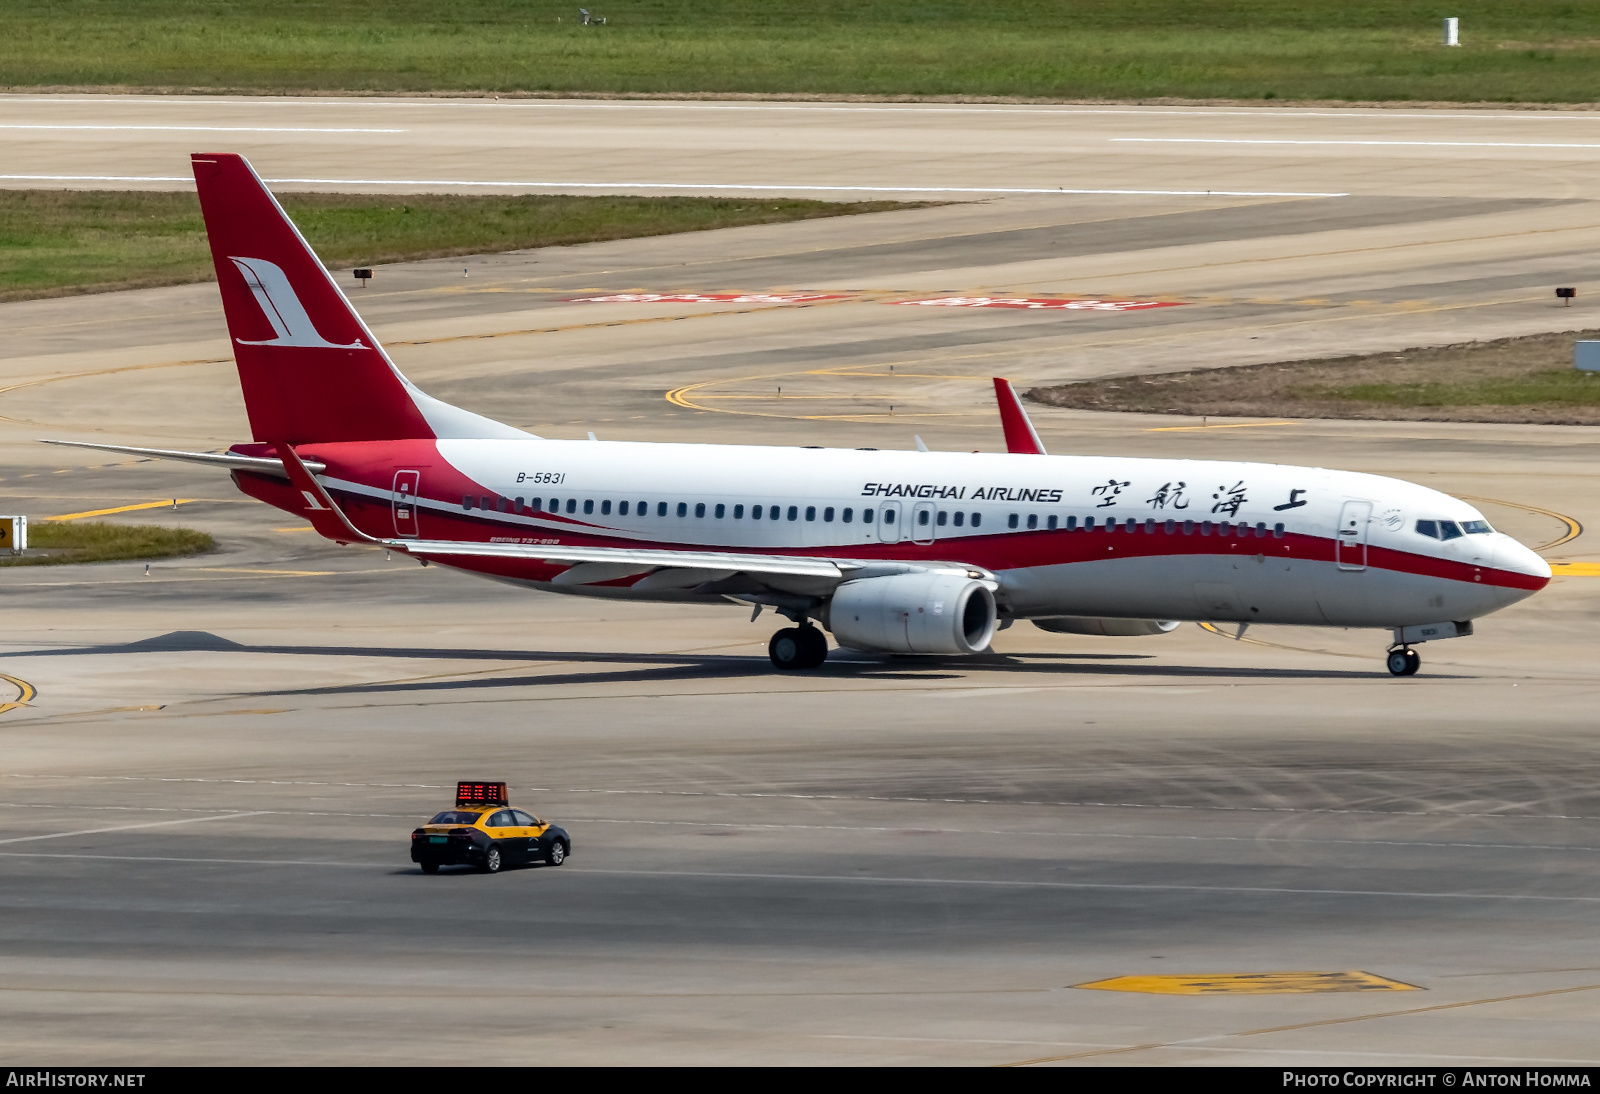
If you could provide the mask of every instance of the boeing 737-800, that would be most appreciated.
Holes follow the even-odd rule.
[[[1094,635],[1160,634],[1184,621],[1373,628],[1392,632],[1386,665],[1396,676],[1416,673],[1418,642],[1471,634],[1472,621],[1545,587],[1552,571],[1535,552],[1493,529],[1473,506],[1432,489],[1376,475],[1277,464],[1047,455],[1008,383],[996,380],[1007,454],[548,440],[431,398],[403,377],[248,163],[235,154],[196,154],[193,167],[254,442],[211,454],[84,444],[229,468],[240,491],[307,520],[329,540],[365,543],[532,589],[605,598],[683,602],[769,606],[792,621],[768,645],[778,669],[814,669],[828,656],[824,627],[842,646],[879,653],[962,655],[986,651],[997,629],[1023,618],[1048,631]]]

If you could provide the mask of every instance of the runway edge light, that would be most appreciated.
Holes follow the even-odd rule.
[[[24,514],[15,516],[0,516],[0,551],[7,551],[14,555],[21,555],[27,548],[27,518]]]

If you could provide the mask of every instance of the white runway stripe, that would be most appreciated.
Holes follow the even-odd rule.
[[[201,817],[195,817],[98,828],[0,839],[0,844],[8,844],[139,829],[197,823],[209,821],[264,815],[266,811],[256,811],[223,814]]]
[[[881,193],[894,194],[923,193],[976,194],[1266,197],[1349,197],[1345,192],[1191,190],[989,187],[865,186],[814,185],[799,183],[784,185],[681,182],[577,182],[398,179],[266,178],[268,184],[356,185],[363,186],[428,186],[571,190],[582,189],[615,190],[721,191]],[[0,181],[155,182],[193,181],[187,176],[44,175],[32,174],[2,174]]]
[[[105,125],[75,124],[0,124],[0,130],[95,131],[217,132],[234,133],[380,133],[384,134],[405,133],[409,130],[392,128],[267,127],[242,127],[163,125]]]
[[[1363,146],[1479,148],[1578,149],[1600,149],[1600,143],[1549,143],[1438,141],[1372,140],[1338,139],[1270,139],[1125,137],[1108,139],[1113,143],[1203,144],[1228,145],[1307,146]]]

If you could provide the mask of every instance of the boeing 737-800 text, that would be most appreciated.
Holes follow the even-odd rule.
[[[1025,618],[1047,631],[1099,635],[1159,634],[1183,621],[1376,628],[1392,631],[1387,667],[1398,676],[1416,672],[1418,642],[1471,634],[1471,621],[1541,590],[1552,573],[1540,556],[1490,526],[1473,506],[1426,487],[1374,475],[1276,464],[1047,455],[1008,383],[995,381],[1009,452],[986,454],[548,440],[430,398],[402,376],[247,162],[234,154],[197,154],[193,166],[254,441],[217,454],[86,445],[228,467],[242,492],[308,520],[326,538],[374,545],[533,589],[608,598],[770,606],[794,623],[771,638],[770,657],[779,669],[812,669],[827,656],[826,627],[843,647],[888,653],[962,655],[986,651],[997,628]]]

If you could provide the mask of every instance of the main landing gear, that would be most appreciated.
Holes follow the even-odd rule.
[[[1416,674],[1420,667],[1421,661],[1420,656],[1415,649],[1405,646],[1397,646],[1390,649],[1387,655],[1386,662],[1389,671],[1396,676],[1411,676]]]
[[[776,668],[787,671],[818,668],[825,660],[828,652],[827,641],[821,630],[806,621],[799,626],[780,630],[774,634],[769,643],[769,657]]]

